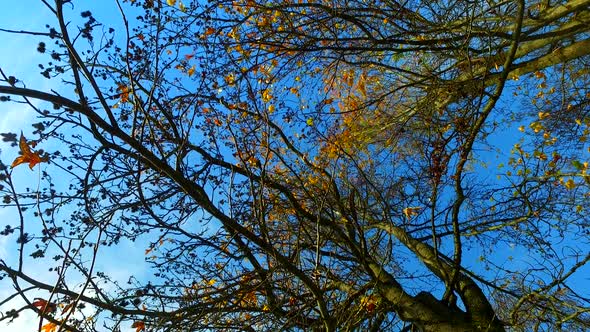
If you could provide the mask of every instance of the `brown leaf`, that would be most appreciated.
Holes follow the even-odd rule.
[[[131,326],[131,327],[136,329],[136,332],[140,332],[145,330],[145,323],[142,321],[135,321]]]
[[[56,304],[52,303],[40,298],[36,298],[34,302],[30,303],[44,313],[52,313],[56,311]]]

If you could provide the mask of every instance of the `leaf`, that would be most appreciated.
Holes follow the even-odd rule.
[[[265,89],[261,91],[262,101],[266,103],[270,101],[273,97],[269,90],[270,89]]]
[[[188,69],[187,73],[189,77],[193,75],[195,73],[196,69],[194,65],[192,67]]]
[[[56,323],[50,322],[41,327],[41,331],[46,332],[55,332],[58,326]]]
[[[171,6],[174,6],[176,2],[176,0],[167,0],[167,4]]]
[[[213,27],[209,27],[205,30],[204,35],[207,36],[214,34],[216,31]]]
[[[309,118],[306,120],[306,124],[309,126],[313,126],[314,124],[313,118],[309,117],[311,118]]]
[[[56,304],[54,303],[49,302],[41,298],[35,298],[35,301],[31,304],[36,307],[43,313],[52,313],[56,311]]]
[[[571,190],[575,188],[576,186],[576,185],[573,179],[568,179],[564,185],[566,189]]]
[[[361,306],[369,313],[373,313],[375,310],[377,306],[377,300],[375,296],[374,295],[371,295],[361,298]]]
[[[584,164],[577,160],[573,160],[572,162],[571,160],[571,163],[576,169],[581,171],[581,170],[585,169]]]
[[[136,332],[144,331],[145,329],[145,323],[142,321],[135,321],[131,326],[131,327],[136,329]]]
[[[122,84],[119,84],[117,90],[118,91],[120,91],[119,97],[120,95],[120,101],[123,103],[125,103],[129,101],[129,89],[126,85]]]
[[[403,209],[403,213],[406,217],[406,218],[410,219],[414,216],[418,215],[420,211],[421,209],[422,211],[422,207],[410,207]]]
[[[541,79],[545,79],[546,77],[544,73],[539,71],[536,71],[534,74],[536,78]]]
[[[29,163],[30,170],[31,168],[32,170],[34,166],[44,161],[40,156],[38,152],[32,152],[24,136],[21,131],[20,141],[19,142],[19,147],[22,155],[16,158],[11,165],[12,168],[24,163]]]

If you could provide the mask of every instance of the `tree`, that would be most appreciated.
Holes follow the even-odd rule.
[[[4,310],[3,320],[14,320],[24,310],[35,310],[44,320],[38,330],[111,331],[132,327],[137,331],[248,330],[378,330],[431,331],[584,330],[590,326],[589,297],[579,278],[588,267],[588,164],[589,46],[590,1],[531,2],[311,1],[117,1],[120,17],[106,27],[84,8],[79,19],[76,1],[57,0],[53,3],[41,1],[56,19],[45,31],[2,30],[8,33],[38,36],[37,50],[50,57],[40,73],[59,86],[58,91],[32,89],[0,63],[2,102],[28,104],[40,118],[32,134],[2,133],[3,140],[20,149],[22,156],[2,164],[3,203],[16,214],[17,223],[7,225],[2,234],[18,244],[18,259],[0,261],[1,276],[14,287],[14,294],[0,304],[5,308],[22,298],[26,306]],[[107,248],[121,246],[126,241],[144,244],[151,275],[121,281],[96,269],[96,263]],[[39,181],[22,190],[16,175],[24,163],[41,168]],[[31,268],[42,261],[54,278],[50,282]]]

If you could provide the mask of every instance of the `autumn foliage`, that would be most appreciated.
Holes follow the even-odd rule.
[[[32,38],[45,86],[0,62],[0,110],[17,104],[34,114],[32,126],[0,134],[4,143],[0,173],[3,208],[11,216],[0,233],[10,245],[11,257],[0,257],[0,284],[12,291],[0,304],[0,322],[15,321],[32,312],[40,331],[364,331],[582,331],[590,329],[590,297],[584,280],[589,260],[590,133],[589,8],[588,0],[476,2],[472,1],[233,1],[127,0],[110,5],[58,0],[41,4],[53,21],[29,31],[24,27],[3,28],[0,33]]]

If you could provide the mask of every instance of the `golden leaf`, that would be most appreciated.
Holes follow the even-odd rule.
[[[403,213],[406,217],[406,218],[410,219],[414,216],[418,215],[420,211],[421,209],[422,211],[422,207],[409,207],[403,209]]]
[[[36,165],[46,160],[40,157],[39,152],[32,152],[31,149],[24,136],[21,131],[20,141],[19,142],[19,147],[22,155],[16,158],[11,165],[13,168],[21,164],[25,163],[29,163],[30,170]]]
[[[574,183],[573,179],[568,179],[570,180],[566,181],[564,185],[566,189],[571,190],[575,188],[576,186],[575,181]]]
[[[195,73],[196,69],[194,65],[192,67],[188,69],[187,73],[189,77],[193,75]]]

